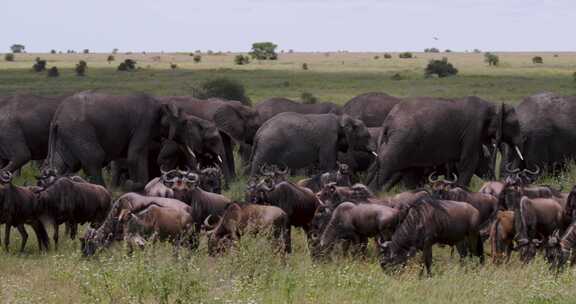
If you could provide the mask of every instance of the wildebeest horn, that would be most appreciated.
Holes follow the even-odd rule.
[[[194,158],[196,159],[196,155],[195,154],[189,145],[186,145],[187,152]]]
[[[265,164],[260,167],[260,171],[261,175],[266,176],[274,175],[273,174],[273,172],[270,172],[267,165]]]
[[[11,182],[12,177],[12,173],[8,171],[2,171],[0,174],[0,181],[4,183],[8,183]]]
[[[430,183],[434,183],[439,181],[439,177],[435,178],[434,178],[436,175],[436,171],[434,171],[429,175],[428,179]]]
[[[196,182],[200,179],[199,178],[198,174],[194,173],[188,173],[184,175],[184,180],[191,182]]]
[[[514,146],[515,151],[519,157],[520,159],[520,160],[524,161],[524,158],[518,146]]]
[[[454,173],[452,173],[453,180],[450,180],[446,178],[444,179],[446,183],[451,184],[453,184],[457,182],[458,178],[456,174]]]
[[[540,173],[540,169],[538,165],[534,164],[535,168],[534,170],[530,170],[527,168],[526,168],[522,171],[531,175],[538,175]]]
[[[213,225],[210,224],[210,220],[212,217],[212,215],[208,215],[204,221],[203,224],[205,228],[206,226],[206,230],[212,230],[214,228]]]
[[[377,159],[378,155],[375,151],[371,151],[371,152]]]
[[[283,175],[288,174],[289,170],[288,166],[285,166],[284,164],[284,170],[281,170],[278,168],[275,170],[277,174]]]
[[[508,173],[516,173],[520,172],[520,169],[519,168],[513,169],[511,169],[511,165],[513,164],[509,163],[507,164],[506,164],[505,168]]]
[[[220,155],[217,155],[217,159],[220,164],[224,163],[223,162],[223,161]]]

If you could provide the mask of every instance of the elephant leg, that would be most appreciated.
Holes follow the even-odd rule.
[[[228,167],[230,171],[230,178],[232,179],[236,177],[234,158],[233,151],[233,144],[232,140],[227,134],[223,133],[221,133],[221,135],[224,147],[225,156],[224,160],[227,164]]]
[[[133,191],[142,189],[148,181],[149,177],[148,172],[148,148],[144,145],[134,145],[129,150],[127,159],[130,179],[135,183],[131,186]]]
[[[461,151],[460,160],[457,166],[458,172],[459,173],[458,180],[458,184],[465,186],[468,186],[472,177],[474,174],[478,165],[480,148],[476,148],[472,145],[470,145],[463,147],[463,150]]]
[[[15,143],[17,144],[10,143],[12,155],[10,159],[6,162],[4,166],[2,166],[2,170],[14,173],[27,163],[31,157],[31,152],[25,144],[21,143]]]
[[[88,180],[103,186],[105,185],[102,175],[102,169],[105,164],[105,153],[99,145],[91,144],[85,149],[82,149],[78,156],[83,169],[88,176]]]
[[[320,148],[318,157],[319,159],[319,172],[325,172],[330,171],[336,169],[337,161],[337,152],[334,146],[328,145],[327,146],[323,146]]]

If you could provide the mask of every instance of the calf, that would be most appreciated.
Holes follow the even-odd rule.
[[[251,204],[243,204],[231,203],[222,216],[214,225],[209,225],[210,217],[205,220],[205,227],[208,231],[208,250],[210,255],[215,255],[224,251],[234,242],[238,240],[246,233],[253,233],[255,234],[268,231],[272,232],[272,237],[279,243],[283,243],[283,248],[285,252],[289,252],[291,245],[290,235],[288,234],[290,222],[288,216],[280,207]]]
[[[495,219],[490,228],[490,235],[491,253],[493,264],[500,264],[505,250],[506,258],[506,262],[510,261],[511,254],[514,247],[514,239],[515,235],[514,222],[514,211],[498,211]]]

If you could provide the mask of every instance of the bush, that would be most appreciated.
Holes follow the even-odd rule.
[[[391,78],[393,80],[398,81],[404,79],[401,75],[400,73],[396,73],[392,75]]]
[[[406,59],[413,58],[413,54],[410,52],[403,52],[399,54],[399,58]]]
[[[202,56],[199,54],[197,54],[193,56],[193,61],[196,63],[200,63],[202,59]]]
[[[124,62],[121,62],[118,67],[118,71],[132,71],[136,69],[136,61],[135,61],[131,59],[125,59]]]
[[[314,104],[318,102],[318,98],[313,95],[312,93],[306,92],[302,92],[300,97],[302,101],[302,103],[307,104]]]
[[[438,53],[440,52],[439,49],[435,48],[428,48],[423,51],[426,53]]]
[[[33,70],[36,72],[42,72],[46,70],[46,60],[41,60],[38,56],[35,60],[35,64],[33,66]]]
[[[247,56],[246,56],[239,54],[240,55],[236,55],[234,59],[235,64],[240,65],[248,64],[250,62],[250,58]]]
[[[13,44],[10,48],[13,53],[23,53],[25,50],[25,46],[21,44]]]
[[[447,49],[443,52],[447,53],[451,53],[452,51],[449,49]]]
[[[277,55],[276,51],[277,45],[271,42],[260,42],[256,43],[252,43],[252,49],[250,53],[250,54],[254,59],[261,60],[276,60],[278,56]]]
[[[452,64],[447,61],[449,60],[445,57],[441,60],[430,60],[430,61],[425,70],[425,77],[429,77],[433,75],[436,75],[441,78],[456,75],[458,71]]]
[[[84,49],[83,52],[85,54],[89,54],[89,52],[90,54],[89,49]]]
[[[15,55],[12,53],[8,53],[4,55],[4,60],[8,62],[13,62],[15,59]]]
[[[308,64],[307,63],[303,63],[302,66],[302,70],[308,70]]]
[[[533,65],[534,64],[543,64],[543,58],[540,56],[536,56],[532,58]]]
[[[48,71],[47,76],[50,77],[59,77],[59,73],[58,68],[54,66],[55,67],[50,68]]]
[[[481,53],[483,52],[479,49],[474,49],[473,52],[476,53]]]
[[[376,60],[381,59],[379,58],[381,57],[377,56],[372,57],[375,59],[373,60]]]
[[[489,65],[490,66],[497,66],[499,63],[499,57],[496,55],[488,52],[484,54],[485,60]]]
[[[201,99],[218,98],[229,100],[236,100],[242,102],[243,104],[250,105],[250,99],[246,95],[244,86],[240,82],[227,78],[223,77],[210,80],[203,83],[198,87],[193,88],[192,95],[197,98]]]
[[[391,59],[392,57],[392,55],[388,53],[385,53],[383,56],[383,58],[387,59]]]
[[[77,76],[85,76],[86,68],[87,70],[87,65],[86,61],[82,60],[81,59],[77,65],[76,63],[75,71]]]
[[[115,58],[113,55],[109,55],[107,58],[107,61],[109,64],[116,59]]]
[[[49,52],[52,54],[56,54],[57,53],[56,50],[53,49]]]
[[[170,66],[171,69],[174,70],[178,68],[178,65],[173,63],[171,63]]]

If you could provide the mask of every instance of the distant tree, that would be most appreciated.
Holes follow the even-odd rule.
[[[196,63],[200,63],[202,59],[202,56],[200,54],[196,54],[195,56],[194,54],[193,61]]]
[[[211,50],[207,50],[207,55],[212,55],[215,53]]]
[[[250,99],[247,97],[244,86],[239,82],[228,78],[223,77],[206,81],[199,86],[193,88],[192,95],[197,98],[201,99],[218,98],[229,100],[236,100],[242,102],[243,104],[250,105]]]
[[[4,55],[4,60],[8,62],[13,62],[15,58],[14,54],[12,53],[8,53]]]
[[[276,51],[277,45],[271,42],[260,42],[256,43],[252,43],[252,49],[250,53],[251,57],[260,60],[276,60],[278,57],[276,53]]]
[[[300,97],[302,101],[302,103],[307,104],[315,104],[318,102],[318,98],[311,93],[309,92],[302,92]]]
[[[84,49],[83,52],[85,54],[89,54],[90,53],[89,49]]]
[[[234,59],[235,64],[240,65],[248,64],[250,62],[250,58],[241,54],[237,55],[236,55]]]
[[[56,54],[57,53],[56,50],[53,49],[49,52],[52,54]]]
[[[413,54],[410,52],[403,52],[399,54],[399,58],[406,59],[413,58]]]
[[[113,55],[109,55],[107,58],[107,61],[109,64],[116,59],[115,58]]]
[[[131,59],[125,59],[124,61],[120,63],[117,69],[119,71],[134,71],[136,68],[136,61],[135,61]]]
[[[532,58],[533,65],[534,64],[543,64],[543,58],[540,56],[536,56]]]
[[[42,72],[46,70],[46,60],[43,60],[38,57],[35,59],[35,63],[33,66],[33,70],[36,72]]]
[[[25,46],[21,44],[13,44],[10,48],[13,54],[14,53],[21,53],[25,51]]]
[[[479,49],[474,49],[473,52],[476,53],[481,53],[483,52]]]
[[[289,49],[288,53],[294,53],[294,50],[293,49]]]
[[[458,71],[452,64],[447,61],[449,60],[445,57],[441,60],[430,60],[430,61],[425,70],[425,77],[429,77],[433,75],[436,75],[441,78],[456,75]]]
[[[375,56],[373,57],[375,61],[376,60],[380,59],[380,56]]]
[[[496,55],[489,52],[488,52],[484,54],[486,64],[487,62],[489,66],[497,66],[499,63],[499,56]]]
[[[55,66],[53,67],[52,67],[48,70],[47,77],[53,77],[51,78],[58,77],[59,77],[59,72],[57,67]]]
[[[386,53],[382,56],[386,59],[391,59],[392,57],[392,55],[388,53]]]
[[[447,49],[443,52],[447,53],[451,53],[453,51],[449,49]]]
[[[112,50],[112,54],[117,54],[119,50],[117,49],[119,48],[115,48]]]
[[[308,68],[309,68],[307,63],[303,63],[302,66],[302,70],[308,70]]]
[[[78,64],[76,64],[75,69],[76,75],[79,76],[85,76],[85,74],[87,67],[87,62],[83,60],[80,60]]]
[[[439,49],[432,47],[434,48],[427,48],[423,51],[426,53],[438,53],[440,52]]]
[[[554,54],[554,57],[557,58],[560,56],[558,54]]]

